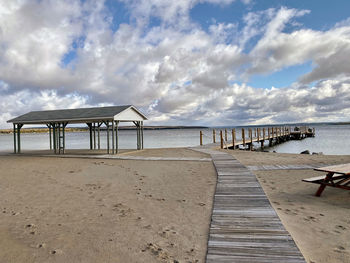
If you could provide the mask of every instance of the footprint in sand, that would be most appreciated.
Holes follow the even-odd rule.
[[[346,230],[346,227],[345,227],[341,225],[337,225],[336,228],[339,230]]]
[[[128,207],[121,203],[119,203],[114,205],[113,204],[113,208],[112,210],[116,212],[118,212],[119,217],[125,217],[132,213],[133,211],[132,209]]]
[[[338,247],[334,248],[334,251],[340,253],[345,253],[346,251],[345,247],[341,246],[336,246]]]
[[[151,243],[148,243],[145,249],[143,250],[147,251],[146,250],[150,251],[153,255],[158,257],[159,259],[166,260],[170,260],[170,256],[169,256],[168,252],[167,252],[162,248],[159,245]]]
[[[51,249],[50,254],[54,255],[58,254],[62,254],[62,250],[58,249],[54,249],[56,250],[52,250]]]
[[[45,248],[46,246],[46,244],[45,243],[41,243],[37,245],[37,248]]]
[[[309,221],[311,221],[316,222],[317,220],[318,219],[312,216],[306,216],[308,217],[304,218],[304,220]]]

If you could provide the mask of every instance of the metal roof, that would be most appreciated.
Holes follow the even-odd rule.
[[[118,106],[100,107],[89,108],[67,109],[58,110],[38,111],[32,111],[30,112],[7,121],[11,123],[30,124],[37,124],[55,122],[82,122],[95,121],[110,120],[114,118],[114,116],[130,108],[136,111],[142,118],[146,120],[148,118],[144,115],[132,105],[126,105],[122,106]],[[129,121],[133,121],[132,119]]]

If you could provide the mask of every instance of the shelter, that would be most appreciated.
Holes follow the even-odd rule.
[[[68,124],[86,123],[89,128],[90,136],[90,149],[100,149],[100,128],[104,123],[107,133],[107,154],[114,154],[118,152],[118,127],[121,122],[132,122],[136,126],[137,134],[137,150],[143,149],[143,121],[148,118],[135,107],[131,105],[126,105],[124,106],[117,106],[103,107],[87,108],[39,111],[33,111],[7,121],[9,123],[13,123],[14,139],[14,153],[21,153],[21,138],[20,140],[21,129],[24,124],[35,125],[45,124],[49,129],[50,150],[53,149],[55,154],[60,154],[65,152],[65,129]],[[110,136],[113,139],[110,146]],[[96,131],[97,133],[97,148],[96,145]]]

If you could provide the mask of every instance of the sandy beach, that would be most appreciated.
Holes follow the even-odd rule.
[[[125,160],[15,156],[0,156],[0,247],[0,262],[205,262],[208,233],[216,181],[215,169],[211,162],[187,161],[163,161]],[[323,174],[310,169],[302,170],[262,170],[254,171],[275,210],[308,262],[350,262],[350,192],[328,187],[320,197],[314,197],[317,185],[305,183],[301,179]],[[299,164],[312,164],[325,165],[350,162],[350,156],[304,155],[224,150],[247,166]],[[192,158],[209,158],[205,154],[182,148],[155,149],[122,152],[120,156]]]
[[[350,262],[350,192],[345,190],[329,187],[326,188],[321,197],[315,197],[314,195],[319,185],[302,182],[302,179],[324,174],[310,169],[304,170],[275,170],[253,171],[256,175],[271,203],[281,219],[286,228],[292,236],[308,263],[345,263]],[[346,163],[350,163],[350,156],[285,154],[275,153],[241,151],[223,150],[235,156],[242,164],[249,166],[269,165],[304,164],[313,164],[324,165]]]
[[[37,157],[0,156],[0,262],[204,262],[216,178],[214,168],[211,162],[177,161],[94,160],[90,159]],[[162,154],[186,157],[207,157],[207,155],[184,149],[161,150]],[[143,151],[142,155],[147,155],[147,151]],[[155,154],[151,149],[149,155]]]

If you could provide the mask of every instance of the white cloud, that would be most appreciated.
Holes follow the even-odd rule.
[[[198,3],[229,4],[233,0],[150,1],[138,0],[124,1],[137,23],[121,24],[115,32],[111,30],[111,15],[101,1],[52,1],[10,1],[0,5],[0,109],[4,112],[0,117],[0,127],[6,119],[31,110],[110,104],[133,104],[145,110],[154,123],[185,124],[201,123],[210,125],[221,124],[323,120],[330,118],[342,120],[348,113],[350,64],[346,60],[350,55],[350,28],[344,21],[325,32],[295,27],[287,33],[284,28],[300,16],[306,15],[309,11],[283,8],[247,13],[240,28],[237,23],[213,23],[207,32],[198,25],[192,22],[189,16],[189,10]],[[261,89],[244,84],[234,84],[258,74],[269,74],[289,66],[301,64],[312,60],[313,70],[301,77],[300,81],[284,89]],[[76,51],[76,58],[66,65],[61,61],[69,51]],[[152,16],[161,20],[160,26],[149,28],[145,27]],[[246,49],[253,39],[258,39],[254,47]],[[305,85],[312,82],[318,83],[312,87]],[[78,42],[74,50],[71,45]]]

